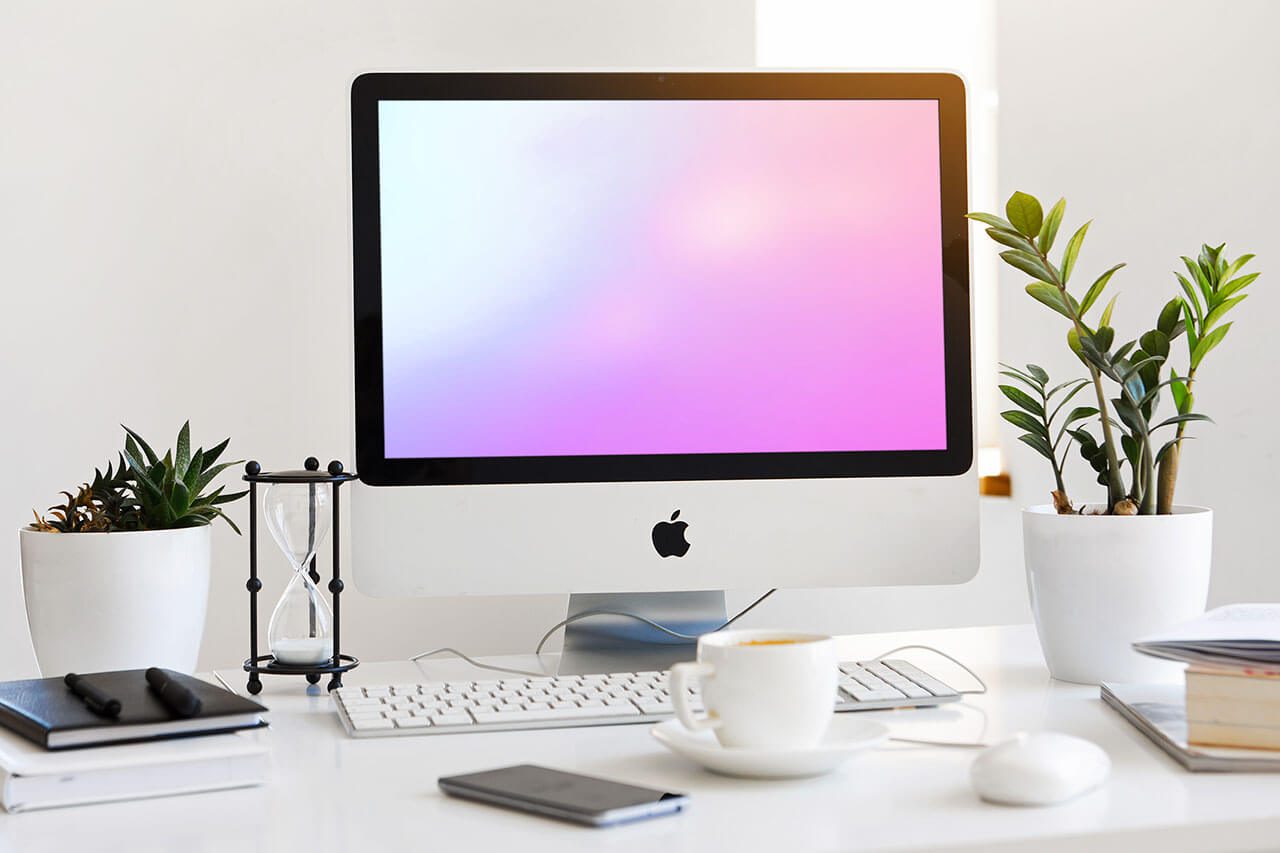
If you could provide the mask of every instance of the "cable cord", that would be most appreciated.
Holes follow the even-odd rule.
[[[541,677],[546,676],[547,672],[537,672],[484,663],[475,659],[452,647],[441,647],[411,656],[409,660],[420,666],[421,659],[443,653],[448,653],[465,661],[475,667],[488,670],[532,677]]]
[[[541,655],[546,642],[560,629],[580,620],[601,615],[612,615],[632,619],[643,623],[671,637],[689,641],[696,641],[699,636],[680,633],[642,615],[622,611],[603,609],[594,609],[575,614],[564,619],[552,626],[543,636],[535,648],[535,656]],[[733,624],[777,591],[776,588],[769,590],[712,631],[722,630]]]
[[[948,653],[931,646],[920,644],[906,644],[877,655],[871,660],[878,661],[903,651],[915,649],[932,652],[948,660],[964,671],[979,685],[979,689],[956,691],[962,695],[981,695],[987,693],[988,687],[983,679],[969,667]],[[982,749],[990,745],[982,740],[968,742],[935,740],[890,736],[889,740],[900,743],[930,746],[972,749]],[[986,727],[984,714],[984,734]]]

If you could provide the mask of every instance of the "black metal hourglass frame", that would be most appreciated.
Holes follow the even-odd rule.
[[[340,597],[344,587],[340,574],[340,487],[344,483],[358,479],[358,474],[344,472],[342,463],[336,460],[330,462],[325,472],[320,472],[318,459],[309,456],[302,471],[262,472],[258,461],[249,461],[245,467],[244,480],[249,483],[249,578],[246,584],[250,599],[250,656],[242,666],[248,674],[247,690],[254,695],[262,690],[261,675],[303,675],[310,684],[317,684],[326,673],[332,675],[326,689],[331,691],[342,686],[342,674],[356,667],[359,659],[340,653]],[[263,586],[257,572],[257,547],[258,511],[257,488],[259,483],[332,484],[331,530],[332,540],[332,576],[328,584],[332,602],[333,632],[333,656],[327,663],[308,666],[287,665],[276,662],[272,654],[258,655],[258,616],[257,597]],[[313,554],[307,571],[313,583],[320,584],[316,556]]]

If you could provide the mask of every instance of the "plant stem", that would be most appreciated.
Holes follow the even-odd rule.
[[[1161,461],[1159,476],[1159,497],[1156,510],[1158,514],[1171,514],[1179,469],[1181,445],[1187,422],[1183,421],[1177,425],[1175,443],[1169,450]],[[1185,383],[1188,395],[1192,393],[1195,375],[1195,368],[1190,368]]]
[[[1108,464],[1108,513],[1125,495],[1107,403],[1099,370],[1091,363],[1083,359],[1093,382]],[[1078,337],[1083,340],[1088,334],[1079,315],[1074,309],[1059,271],[1033,241],[1029,241],[1036,253],[1044,263],[1054,279],[1052,283],[1062,296]]]

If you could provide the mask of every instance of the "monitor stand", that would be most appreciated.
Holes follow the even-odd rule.
[[[558,674],[563,675],[666,670],[677,661],[695,659],[696,641],[675,638],[639,621],[620,616],[602,614],[569,623],[566,627]],[[677,632],[692,636],[716,630],[726,622],[725,592],[717,591],[574,594],[570,596],[567,611],[569,617],[590,611],[616,611],[641,615]]]

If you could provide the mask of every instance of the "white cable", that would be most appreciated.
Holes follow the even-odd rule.
[[[948,660],[966,672],[981,687],[977,690],[962,690],[957,692],[963,695],[984,695],[988,690],[986,683],[970,668],[952,656],[934,647],[920,644],[906,644],[890,650],[874,657],[872,661],[880,661],[893,654],[910,649],[916,649],[930,651]]]
[[[492,664],[487,664],[476,660],[456,649],[449,647],[442,647],[421,653],[410,657],[409,660],[420,666],[420,659],[446,652],[457,657],[478,668],[533,677],[544,677],[547,673],[510,668]]]
[[[622,611],[602,609],[594,609],[575,614],[557,623],[545,633],[537,645],[534,654],[540,655],[545,644],[557,630],[581,619],[601,615],[613,615],[631,619],[645,623],[659,631],[675,638],[690,641],[696,641],[700,635],[691,635],[678,632],[641,615]],[[736,622],[777,591],[775,587],[769,590],[713,630],[723,630]]]

